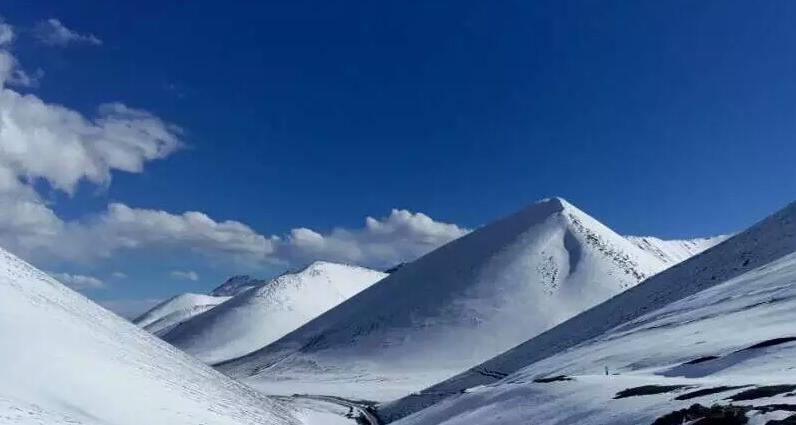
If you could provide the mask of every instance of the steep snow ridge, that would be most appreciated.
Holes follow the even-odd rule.
[[[636,284],[667,265],[642,250],[562,199],[545,200],[450,243],[399,269],[377,284],[262,350],[236,360],[218,365],[219,369],[267,392],[287,394],[301,392],[383,400],[414,391],[487,359]]]
[[[217,307],[184,322],[160,335],[163,339],[204,361],[211,364],[242,356],[265,346],[385,277],[385,273],[359,267],[325,262],[316,262],[297,272],[284,274],[260,286],[242,293]]]
[[[174,297],[157,305],[137,318],[133,320],[133,323],[154,334],[159,334],[167,331],[176,325],[185,321],[192,317],[210,309],[232,298],[228,296],[215,296],[191,293],[186,293]]]
[[[696,306],[682,307],[690,303],[686,297],[701,293],[714,295],[713,300],[706,304],[725,302],[728,306],[737,295],[714,288],[714,293],[706,290],[734,278],[739,278],[726,284],[742,292],[758,275],[749,272],[757,268],[767,274],[765,266],[796,251],[796,202],[738,235],[703,253],[654,276],[643,283],[541,334],[495,358],[419,393],[382,406],[381,413],[389,422],[449,398],[455,398],[463,391],[494,383],[531,364],[535,373],[554,374],[569,369],[581,351],[574,347],[593,338],[597,338],[614,328],[616,333],[629,332],[635,326],[646,326],[650,329],[667,329],[681,322],[686,324],[697,319],[688,316]],[[638,363],[633,366],[637,369],[656,362],[678,361],[679,334],[668,334],[663,337],[656,331],[647,333],[650,338],[635,341],[639,346],[621,345]],[[775,294],[784,282],[792,282],[794,274],[788,271],[781,282],[777,276],[766,282],[760,282],[763,299],[775,303],[773,308],[762,314],[768,318],[760,323],[767,326],[776,323],[790,323],[785,316],[779,316],[783,305]],[[737,331],[749,328],[740,321],[720,326],[723,340],[719,346],[713,345],[713,351],[740,343],[737,338],[732,342],[726,338],[738,337],[752,339],[757,338],[756,330],[732,335]],[[710,341],[710,332],[716,329],[702,320],[696,323],[706,327],[694,330],[689,341],[695,345],[682,352],[681,357],[697,357],[705,354],[694,339]],[[667,310],[658,310],[671,305],[671,311],[680,311],[668,324],[652,325],[647,317],[667,318]],[[604,362],[599,367],[608,366],[608,359],[596,358],[589,367],[593,374],[597,363]],[[558,367],[541,361],[560,353]],[[429,410],[448,408],[457,401],[448,400]],[[754,308],[767,303],[749,298],[749,305],[745,308]],[[655,350],[661,350],[657,361],[647,358]],[[610,366],[614,370],[623,360],[610,360]],[[646,346],[650,347],[650,353],[634,356]],[[568,350],[575,350],[570,362],[565,361]],[[526,378],[534,374],[527,370],[521,374]],[[789,264],[795,257],[789,257],[782,260]],[[756,290],[750,289],[746,296],[754,295]],[[783,264],[768,267],[782,269]],[[607,342],[614,336],[604,336]],[[785,293],[793,289],[783,289]]]
[[[213,290],[209,292],[209,295],[220,297],[228,297],[235,296],[255,287],[264,285],[268,281],[254,278],[248,275],[237,275],[229,278],[222,284]]]
[[[729,235],[718,235],[720,236],[682,240],[663,240],[655,237],[647,236],[627,236],[628,239],[642,249],[657,257],[662,261],[670,266],[681,262],[710,248],[722,242],[730,237]]]
[[[102,425],[179,424],[235,425],[296,424],[296,420],[285,407],[220,374],[130,323],[105,310],[4,250],[0,249],[0,348],[0,417],[1,423],[92,424]]]

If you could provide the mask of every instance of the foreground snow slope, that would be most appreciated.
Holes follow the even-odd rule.
[[[682,240],[665,240],[649,236],[627,236],[625,237],[643,250],[655,256],[665,263],[671,266],[681,262],[706,250],[720,243],[729,238],[726,234],[712,237]]]
[[[99,425],[182,424],[252,425],[298,423],[285,407],[224,376],[97,305],[0,248],[0,386],[0,424],[95,424]]]
[[[485,424],[529,420],[540,423],[642,423],[668,409],[693,403],[696,399],[680,402],[672,399],[671,394],[610,402],[619,390],[642,385],[693,385],[698,387],[796,382],[793,341],[769,347],[748,348],[771,339],[796,336],[792,324],[796,318],[796,227],[796,204],[792,204],[764,221],[704,253],[670,269],[491,360],[420,393],[383,406],[379,412],[389,421],[417,411],[400,424],[475,423]],[[532,380],[561,374],[575,375],[574,380],[543,383]],[[727,394],[713,395],[699,400],[709,405]],[[604,376],[605,367],[620,376]]]
[[[192,317],[208,310],[232,298],[228,296],[214,296],[202,294],[186,293],[174,297],[157,305],[137,318],[133,320],[133,323],[156,335],[169,330],[174,326],[185,321]]]
[[[487,359],[628,288],[665,267],[664,263],[563,200],[555,198],[543,201],[450,243],[399,269],[377,284],[262,350],[217,366],[223,371],[267,392],[287,394],[298,392],[335,395],[369,399],[386,399],[414,391]]]
[[[159,335],[166,341],[208,363],[216,363],[241,356],[261,348],[290,332],[385,277],[385,273],[360,267],[326,262],[316,262],[297,272],[284,274],[268,282],[239,294],[223,304],[183,322]]]

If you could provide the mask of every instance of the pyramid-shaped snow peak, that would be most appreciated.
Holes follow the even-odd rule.
[[[453,405],[439,402],[445,399],[454,398],[471,388],[480,388],[505,378],[513,384],[532,381],[538,376],[574,373],[600,373],[603,367],[620,368],[621,374],[630,373],[635,384],[658,382],[641,375],[640,369],[649,369],[653,377],[661,367],[695,360],[696,373],[687,365],[674,369],[691,371],[682,376],[693,378],[707,371],[705,384],[719,386],[729,381],[717,381],[712,373],[732,368],[728,374],[740,379],[744,373],[751,376],[740,380],[741,385],[770,381],[791,383],[793,378],[782,374],[793,367],[774,358],[793,358],[779,354],[769,359],[770,365],[756,369],[762,362],[751,361],[742,366],[738,365],[763,353],[741,350],[770,338],[778,344],[789,341],[794,333],[787,326],[794,322],[791,316],[796,270],[796,202],[703,253],[662,272],[634,287],[483,363],[420,392],[381,407],[380,413],[389,421],[437,404],[439,408],[453,411],[469,403],[469,408],[458,411],[465,415],[468,409],[500,410],[500,406],[487,407],[466,397]],[[480,396],[485,401],[502,397],[492,397],[509,386],[503,386]],[[599,395],[611,384],[601,381]],[[696,383],[681,380],[676,383],[690,387]],[[590,400],[592,406],[601,406],[607,402]],[[656,340],[643,341],[642,336]],[[570,385],[565,392],[575,391]],[[734,356],[720,357],[734,352]],[[763,373],[773,374],[763,378]]]
[[[46,424],[131,425],[150,424],[193,425],[296,424],[296,420],[283,406],[228,378],[97,305],[0,248],[0,402],[0,424]]]
[[[274,393],[308,392],[371,398],[388,398],[416,390],[491,357],[634,285],[665,267],[662,261],[651,255],[562,199],[550,198],[539,202],[450,243],[400,268],[377,284],[262,350],[218,366],[223,371]],[[356,386],[338,384],[356,380]]]
[[[290,272],[243,292],[212,309],[189,319],[160,334],[163,339],[204,361],[213,364],[241,356],[261,348],[299,327],[385,277],[385,273],[365,268],[326,262],[316,262],[296,272]]]

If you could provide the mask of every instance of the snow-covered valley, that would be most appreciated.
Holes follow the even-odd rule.
[[[796,335],[791,329],[796,296],[796,206],[789,207],[735,236],[676,241],[620,236],[562,198],[544,200],[387,273],[335,263],[317,262],[267,281],[235,276],[207,294],[182,294],[161,303],[136,319],[137,327],[113,315],[3,250],[0,280],[0,334],[4,335],[0,412],[2,423],[41,424],[81,423],[96,424],[171,423],[178,424],[313,424],[394,423],[404,425],[519,423],[570,424],[632,424],[715,415],[742,415],[755,424],[788,417],[796,407],[787,401],[796,390],[796,364],[791,364]]]

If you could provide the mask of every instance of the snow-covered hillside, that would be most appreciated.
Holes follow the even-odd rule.
[[[133,320],[135,324],[157,335],[161,335],[169,331],[174,327],[195,316],[209,310],[233,297],[257,286],[264,285],[267,281],[253,278],[247,275],[237,275],[231,277],[207,294],[186,293],[175,296],[157,305]]]
[[[682,240],[664,240],[659,238],[647,236],[642,237],[638,236],[627,236],[628,239],[642,249],[657,257],[662,261],[670,266],[681,262],[706,250],[726,240],[729,236],[723,235],[711,237]]]
[[[0,249],[0,382],[0,424],[47,424],[135,425],[146,424],[192,425],[201,424],[233,425],[291,424],[300,423],[282,403],[271,400],[211,369],[132,324],[105,310],[4,250]]]
[[[796,388],[796,334],[792,325],[796,319],[796,203],[708,251],[666,271],[499,356],[423,392],[383,406],[380,412],[389,420],[417,411],[397,424],[501,424],[505,423],[596,424],[643,424],[696,403],[708,407],[733,401],[755,424],[791,415],[794,406],[771,406],[786,403]],[[687,412],[673,413],[668,423],[683,423],[698,419],[706,409],[694,408]],[[762,410],[748,407],[763,404],[770,406]]]
[[[204,361],[213,364],[241,356],[261,348],[290,332],[385,277],[384,273],[360,267],[324,262],[316,262],[297,272],[284,274],[253,289],[243,292],[215,308],[181,323],[160,335],[165,340]]]
[[[402,267],[374,286],[262,350],[217,367],[223,371],[267,392],[289,394],[295,392],[336,395],[370,399],[385,399],[409,393],[481,362],[634,285],[665,267],[665,262],[643,250],[562,199],[545,200],[450,243],[421,258]]]
[[[185,321],[194,316],[204,312],[232,298],[228,296],[218,296],[190,293],[186,293],[174,297],[157,305],[137,318],[133,320],[133,323],[156,335],[166,332],[176,325]]]

